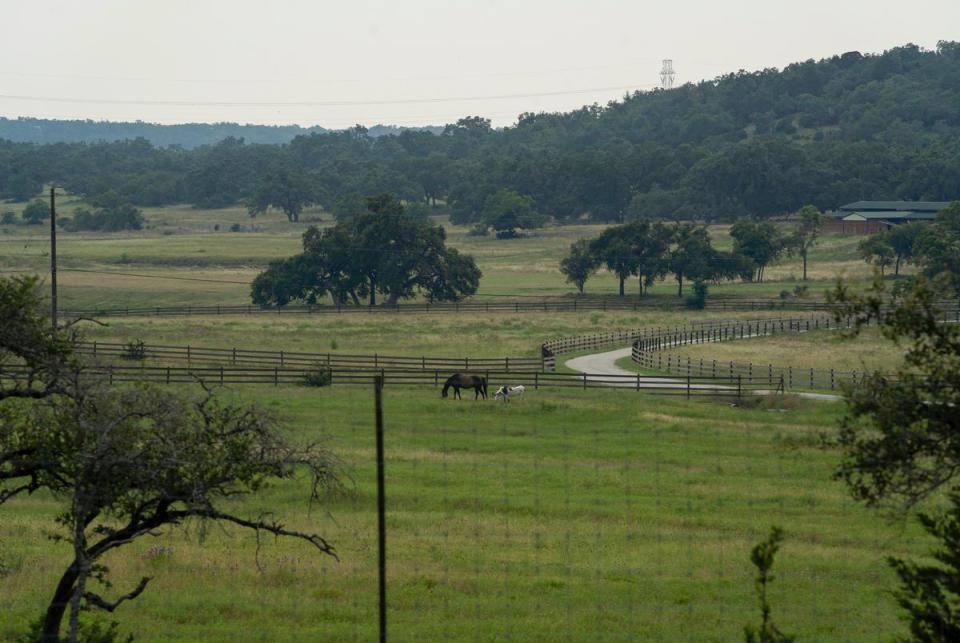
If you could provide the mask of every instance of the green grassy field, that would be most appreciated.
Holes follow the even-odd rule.
[[[440,400],[435,390],[386,389],[386,422],[391,636],[396,640],[736,640],[744,624],[759,620],[747,552],[774,523],[787,530],[771,595],[778,626],[807,640],[875,641],[903,632],[890,594],[894,581],[883,557],[922,549],[915,526],[891,523],[851,502],[830,475],[837,456],[816,447],[818,433],[836,424],[842,405],[787,400],[787,410],[732,408],[724,402],[695,402],[610,390],[540,390],[508,405]],[[254,534],[216,527],[201,541],[197,525],[133,544],[109,559],[118,591],[146,574],[156,578],[143,597],[121,607],[113,617],[142,641],[371,640],[376,634],[376,557],[371,390],[343,387],[321,390],[262,387],[236,392],[284,413],[297,440],[324,436],[350,472],[352,494],[312,508],[304,504],[305,489],[292,482],[232,508],[251,516],[273,510],[292,527],[317,530],[334,541],[342,560],[335,562],[297,543],[265,541],[257,558]],[[49,496],[39,495],[5,505],[0,526],[0,549],[14,572],[0,579],[0,639],[9,638],[44,608],[69,549],[46,540],[57,506]],[[170,546],[170,557],[151,557],[149,547]]]
[[[299,252],[301,234],[308,225],[329,225],[330,215],[314,210],[307,211],[301,224],[292,224],[276,212],[251,220],[242,207],[199,211],[188,207],[146,208],[147,229],[134,233],[60,233],[58,243],[60,296],[64,307],[157,306],[184,304],[249,303],[249,282],[269,261]],[[558,271],[559,262],[575,239],[597,235],[605,226],[591,225],[548,227],[525,238],[509,240],[468,236],[468,226],[451,226],[444,216],[436,219],[447,227],[449,244],[475,257],[484,274],[477,298],[570,295],[575,290]],[[871,269],[855,255],[860,237],[826,234],[810,255],[810,291],[817,295],[830,286],[839,274],[859,279],[871,275]],[[0,271],[23,270],[47,273],[49,261],[46,226],[0,225]],[[712,293],[764,297],[775,296],[800,284],[800,260],[787,257],[767,269],[766,283],[726,283],[711,288]],[[603,270],[586,284],[589,295],[615,295],[618,281]],[[676,283],[670,278],[652,287],[651,295],[669,298],[676,292]],[[730,247],[729,226],[713,226],[711,232],[718,247]],[[59,208],[67,216],[76,203],[66,200]],[[628,283],[628,293],[636,293],[636,283]],[[236,224],[242,231],[229,231]]]
[[[903,359],[903,348],[882,337],[877,329],[865,329],[859,337],[851,338],[835,331],[823,331],[798,334],[787,334],[694,346],[684,346],[670,351],[683,357],[711,359],[720,362],[752,362],[756,364],[782,366],[800,366],[804,368],[831,369],[849,371],[880,370],[896,367]]]
[[[819,433],[836,426],[843,405],[786,400],[786,408],[735,408],[724,402],[694,401],[611,390],[541,389],[512,404],[441,401],[436,390],[387,388],[387,419],[390,595],[392,639],[401,640],[728,640],[741,638],[743,624],[758,621],[748,551],[776,523],[788,531],[772,596],[777,624],[807,640],[875,640],[903,632],[890,592],[895,582],[882,561],[887,555],[924,550],[914,525],[892,524],[854,504],[830,475],[837,455],[817,448]],[[371,391],[335,385],[332,389],[253,387],[228,393],[281,411],[296,439],[325,438],[350,474],[352,493],[316,508],[305,505],[302,484],[283,484],[234,508],[251,516],[273,510],[293,527],[316,529],[336,542],[340,563],[296,543],[264,541],[258,556],[253,534],[214,527],[201,542],[197,525],[132,545],[110,559],[118,592],[148,574],[157,578],[142,597],[120,608],[115,617],[141,640],[370,640],[376,628],[376,558]],[[277,315],[105,319],[107,326],[86,325],[88,339],[317,352],[444,356],[536,355],[543,339],[733,316],[728,312],[593,312],[575,313]],[[268,260],[296,253],[305,223],[293,226],[276,214],[251,221],[241,208],[214,211],[147,209],[148,229],[136,234],[65,234],[60,237],[60,290],[63,306],[148,306],[248,302],[248,282]],[[0,558],[14,573],[0,577],[0,640],[9,639],[40,613],[66,561],[67,549],[48,540],[57,503],[40,493],[0,508]],[[602,226],[548,228],[528,238],[506,241],[466,236],[466,228],[449,227],[449,243],[475,256],[484,271],[480,294],[517,297],[570,294],[556,265],[573,239],[598,234]],[[44,226],[0,226],[0,271],[47,270]],[[870,272],[853,254],[858,237],[826,236],[811,258],[812,292],[826,288],[839,271],[862,277]],[[770,297],[796,286],[797,260],[768,268],[768,284],[726,284],[710,291]],[[613,294],[617,281],[604,272],[588,283],[588,294]],[[656,296],[671,297],[676,286],[671,281],[654,287]],[[751,350],[746,341],[701,348]],[[149,554],[156,544],[173,548],[169,558]],[[718,245],[730,244],[725,227],[713,230]]]
[[[519,313],[495,312],[469,315],[445,313],[421,314],[283,314],[164,317],[120,317],[103,319],[104,325],[85,324],[84,331],[89,340],[125,343],[139,339],[149,343],[181,346],[185,344],[206,347],[367,354],[378,353],[384,355],[474,357],[539,356],[541,342],[551,338],[600,333],[652,326],[670,326],[718,317],[717,312],[669,311],[594,311],[561,313]],[[776,316],[775,312],[723,313],[722,318]]]

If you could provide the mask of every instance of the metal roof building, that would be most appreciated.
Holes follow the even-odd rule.
[[[858,201],[840,207],[826,227],[828,230],[854,234],[868,234],[878,232],[898,224],[916,221],[931,221],[935,219],[938,212],[948,206],[950,202],[902,201]]]

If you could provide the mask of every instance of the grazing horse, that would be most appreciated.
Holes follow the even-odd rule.
[[[447,398],[449,388],[454,387],[454,397],[461,400],[460,388],[473,388],[475,392],[475,400],[482,395],[483,399],[487,399],[487,381],[485,377],[473,374],[466,374],[456,373],[447,379],[442,390],[442,397]]]
[[[525,389],[523,385],[512,386],[504,385],[497,390],[494,397],[495,400],[503,398],[504,402],[508,402],[510,398],[520,396],[524,393]]]

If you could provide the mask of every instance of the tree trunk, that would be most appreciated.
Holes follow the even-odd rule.
[[[678,285],[679,283],[678,292],[678,297],[682,297],[683,293],[683,278],[682,273],[677,275]]]
[[[387,306],[393,306],[397,305],[399,298],[398,294],[394,293],[391,293],[386,303]]]
[[[901,260],[900,255],[897,255],[895,265],[895,277],[899,277],[899,272]]]
[[[75,583],[79,573],[79,563],[75,561],[66,570],[60,580],[45,615],[40,639],[42,643],[58,643],[60,639],[59,635],[62,619],[73,593]]]
[[[355,306],[360,307],[361,303],[358,296],[355,291],[356,290],[350,290],[350,295],[352,299]]]
[[[807,281],[807,255],[805,251],[802,255],[803,265],[803,281]]]
[[[624,288],[625,279],[622,275],[619,278],[619,295],[620,297],[624,297],[625,293]]]

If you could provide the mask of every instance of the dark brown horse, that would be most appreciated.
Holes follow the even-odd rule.
[[[481,396],[487,400],[487,381],[485,377],[473,374],[466,374],[456,373],[447,379],[442,390],[442,398],[448,397],[448,391],[452,386],[454,389],[454,397],[457,399],[462,399],[460,393],[461,388],[473,388],[475,392],[475,400]]]

